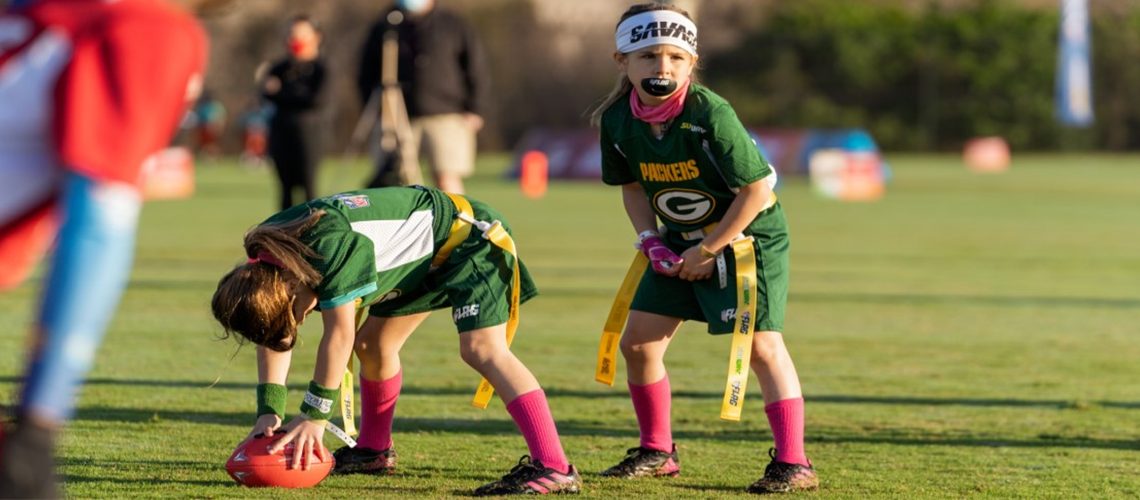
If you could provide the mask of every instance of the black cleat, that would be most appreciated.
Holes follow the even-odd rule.
[[[508,474],[498,480],[479,487],[473,492],[473,496],[490,496],[524,494],[575,494],[580,492],[581,486],[581,479],[575,467],[571,465],[568,473],[562,473],[554,469],[544,467],[540,461],[531,461],[529,456],[524,455]]]
[[[386,475],[394,473],[397,462],[397,453],[391,448],[379,451],[365,447],[354,447],[345,446],[336,450],[333,454],[336,463],[330,474],[367,474]]]
[[[768,453],[772,460],[765,469],[764,476],[746,488],[747,493],[762,494],[781,493],[804,490],[813,490],[819,488],[819,480],[815,473],[813,466],[809,465],[805,466],[797,464],[776,461],[776,448],[771,448]]]
[[[671,453],[638,447],[627,450],[627,456],[618,464],[600,473],[601,476],[610,477],[633,478],[647,476],[662,476],[675,477],[679,475],[680,461],[676,446],[674,443]]]
[[[6,430],[0,443],[0,499],[57,499],[62,497],[59,491],[53,456],[55,431],[29,423],[25,420]]]

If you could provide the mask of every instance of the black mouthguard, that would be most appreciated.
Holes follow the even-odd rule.
[[[677,83],[675,80],[660,78],[646,78],[641,80],[641,88],[647,93],[651,95],[660,97],[672,94],[677,88]]]

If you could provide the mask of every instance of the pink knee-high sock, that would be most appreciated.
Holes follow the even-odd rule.
[[[672,453],[673,441],[671,431],[671,387],[667,374],[663,379],[657,382],[645,385],[628,384],[640,431],[640,446],[643,448]]]
[[[384,450],[392,447],[392,426],[396,403],[401,390],[402,382],[402,368],[394,377],[380,381],[370,381],[361,377],[360,381],[361,389],[361,402],[359,410],[361,415],[361,427],[358,442],[358,446],[379,450]]]
[[[543,466],[554,469],[562,473],[569,473],[569,463],[564,453],[556,427],[544,391],[539,389],[518,396],[505,407],[518,427],[527,444],[532,460],[541,462]]]
[[[774,437],[777,461],[808,466],[809,462],[804,451],[804,401],[802,397],[779,400],[764,407]]]

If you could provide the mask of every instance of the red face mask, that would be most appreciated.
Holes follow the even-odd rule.
[[[306,48],[306,44],[300,40],[292,39],[288,39],[288,47],[291,54],[295,56],[300,56],[304,52]]]

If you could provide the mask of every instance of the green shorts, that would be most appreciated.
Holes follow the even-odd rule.
[[[694,282],[658,275],[650,268],[644,274],[631,305],[632,310],[708,323],[708,334],[725,334],[733,332],[737,303],[735,280],[735,259],[730,246],[722,252],[726,266],[724,274],[716,267],[711,278]],[[754,237],[754,249],[756,260],[758,294],[755,331],[783,331],[789,280],[789,239],[786,219],[779,203],[763,213],[749,228],[748,233]],[[685,241],[680,234],[669,232],[663,238],[667,246],[679,255],[686,249],[699,243],[699,241]]]
[[[369,308],[369,316],[398,317],[446,308],[450,308],[458,333],[508,323],[514,259],[506,252],[482,237],[482,231],[472,227],[470,236],[457,246],[444,264],[429,274],[419,287],[394,299],[376,304]],[[469,198],[476,220],[490,222],[499,220],[508,233],[512,233],[502,214],[485,204]],[[539,294],[538,290],[524,264],[520,260],[520,304]]]

